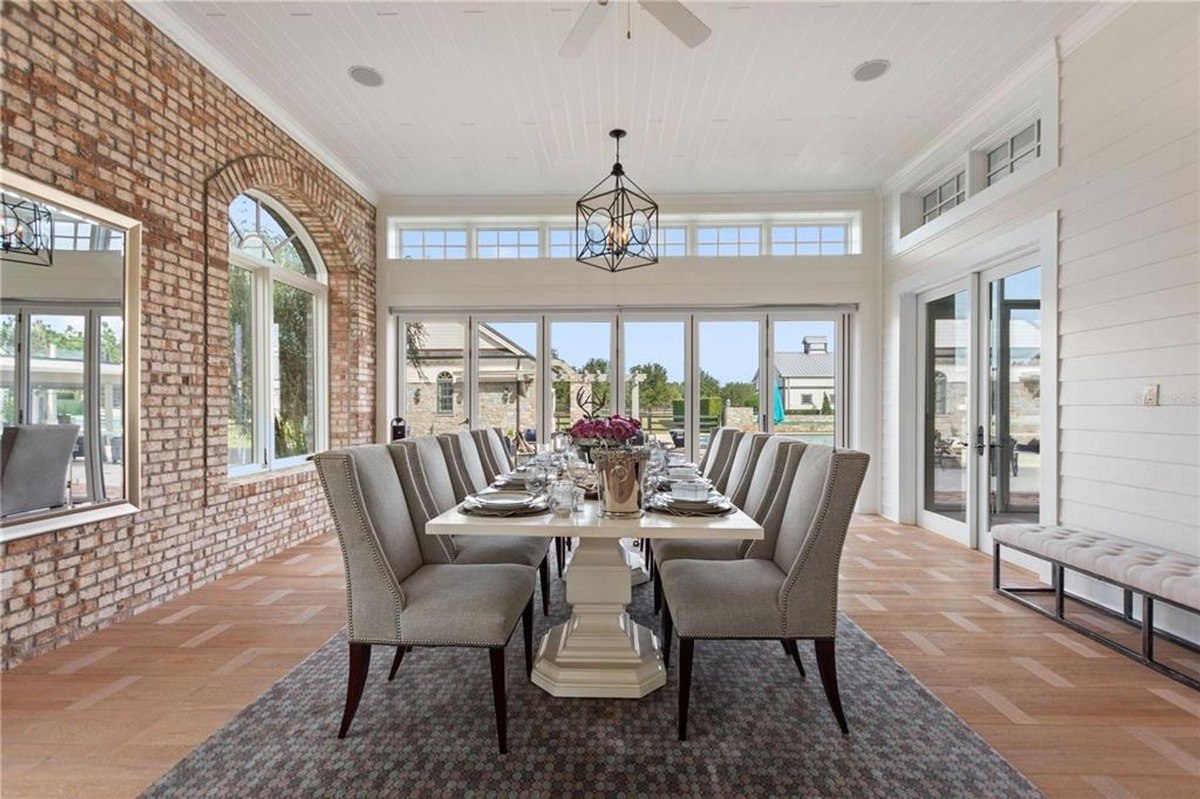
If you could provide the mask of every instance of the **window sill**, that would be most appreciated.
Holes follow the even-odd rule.
[[[55,514],[4,525],[0,528],[0,543],[5,543],[15,540],[121,517],[136,514],[140,509],[127,501],[76,509],[64,510]]]
[[[228,477],[226,485],[230,493],[237,497],[251,496],[289,486],[307,482],[315,472],[315,465],[310,461],[299,465]]]

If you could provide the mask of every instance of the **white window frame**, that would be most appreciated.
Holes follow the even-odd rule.
[[[683,257],[689,254],[689,244],[694,237],[690,233],[688,223],[671,224],[667,223],[658,225],[656,230],[658,239],[657,251],[660,258],[666,258]],[[667,242],[664,235],[667,230],[683,232],[683,242]],[[669,253],[667,247],[681,247],[683,252]]]
[[[226,466],[229,477],[234,478],[291,468],[304,464],[316,453],[328,449],[328,273],[318,249],[304,228],[282,203],[261,192],[246,190],[245,194],[268,206],[289,225],[312,262],[317,274],[315,278],[289,270],[269,260],[248,255],[230,246],[229,264],[250,271],[252,283],[251,324],[253,339],[253,398],[254,404],[253,441],[262,456],[248,464]],[[274,282],[296,287],[312,295],[314,335],[312,354],[314,358],[314,452],[285,457],[275,457],[273,387],[274,378],[271,348],[273,317]]]
[[[1041,118],[1020,125],[1018,129],[1007,135],[991,146],[982,148],[984,169],[984,188],[989,188],[1017,171],[1016,163],[1029,154],[1033,154],[1033,161],[1041,157]],[[1016,138],[1031,127],[1035,133],[1032,142],[1016,152],[1014,143]],[[991,153],[1002,148],[1006,149],[1006,158],[1001,166],[992,169],[989,162]]]
[[[694,252],[697,257],[759,257],[767,253],[764,240],[765,225],[757,223],[747,223],[729,222],[727,223],[698,223],[694,229]],[[701,231],[713,230],[717,232],[717,242],[701,242]],[[743,232],[752,230],[757,231],[757,241],[743,240]],[[722,241],[722,231],[735,230],[734,241]],[[756,243],[758,251],[753,253],[741,253],[742,247]],[[738,252],[732,253],[720,253],[721,247],[730,245],[734,246]],[[701,247],[715,247],[717,251],[709,253],[702,252]]]
[[[412,226],[408,225],[393,227],[394,240],[389,242],[389,258],[401,260],[463,260],[473,257],[473,232],[468,224],[456,225],[452,224],[445,226]],[[452,233],[462,233],[464,237],[463,255],[448,256],[446,252],[448,247],[460,247],[456,244],[452,245],[445,243],[444,237],[442,245],[430,245],[425,242],[426,234],[440,232],[445,237]],[[422,242],[419,246],[422,253],[421,258],[406,258],[403,254],[405,247],[403,243],[403,233],[422,233]],[[428,251],[439,251],[443,254],[440,258],[429,258]]]
[[[474,258],[482,260],[531,260],[543,257],[543,253],[548,252],[547,246],[542,231],[542,227],[536,224],[521,224],[519,225],[482,225],[474,228]],[[500,236],[506,233],[516,233],[518,237],[517,244],[510,245],[500,244]],[[497,233],[497,241],[495,245],[480,243],[481,236],[486,233]],[[535,234],[537,240],[534,245],[520,243],[521,234],[531,232]],[[499,254],[505,247],[513,247],[517,252],[516,256],[504,257]],[[537,251],[532,255],[521,254],[521,250],[532,248]],[[496,254],[482,254],[484,250],[491,250],[494,247]]]
[[[805,222],[779,222],[769,225],[767,244],[770,255],[784,257],[839,257],[850,254],[851,242],[851,230],[849,221],[833,221],[827,222],[817,221]],[[801,244],[817,246],[818,253],[781,252],[777,249],[777,245],[789,246],[797,250]],[[808,241],[800,241],[796,231],[802,228],[812,228],[817,230],[817,240],[812,242]],[[844,237],[839,241],[831,240],[826,242],[824,235],[824,228],[840,228]],[[792,239],[777,242],[775,235],[777,229],[792,230]],[[843,253],[825,253],[821,251],[826,243],[842,245]]]

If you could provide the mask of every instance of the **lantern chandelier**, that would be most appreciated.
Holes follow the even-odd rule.
[[[50,209],[41,203],[5,191],[0,193],[0,206],[2,210],[2,221],[0,225],[0,247],[5,261],[48,267],[53,264],[53,221]]]
[[[625,130],[615,129],[608,134],[616,141],[616,159],[610,173],[576,202],[576,240],[579,250],[576,260],[585,264],[615,272],[656,264],[658,260],[656,246],[658,206],[640,187],[625,175],[620,159],[620,139],[626,135]]]

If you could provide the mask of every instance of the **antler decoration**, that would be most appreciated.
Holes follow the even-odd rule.
[[[607,392],[604,390],[589,389],[586,387],[582,387],[576,392],[575,399],[577,405],[584,413],[584,419],[589,420],[596,418],[600,410],[606,406],[607,402]]]

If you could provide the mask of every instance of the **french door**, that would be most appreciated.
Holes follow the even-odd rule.
[[[1042,367],[1041,268],[1025,259],[973,275],[919,296],[918,333],[920,383],[918,524],[990,553],[993,524],[1039,521],[1042,515],[1040,456],[1042,433],[1041,380]]]
[[[399,365],[396,407],[413,435],[450,432],[470,427],[496,427],[519,447],[532,446],[545,437],[543,431],[563,431],[586,412],[627,414],[639,418],[648,437],[685,450],[694,460],[703,457],[712,432],[722,426],[773,432],[813,442],[844,444],[847,373],[845,354],[851,311],[783,309],[777,311],[674,311],[421,313],[397,319]]]

